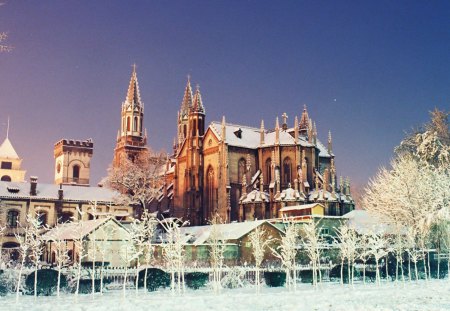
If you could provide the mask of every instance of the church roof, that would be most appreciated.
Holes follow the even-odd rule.
[[[37,186],[37,194],[32,196],[30,193],[30,183],[26,182],[6,182],[0,181],[0,198],[13,199],[29,199],[52,200],[58,200],[58,195],[59,185],[38,183]],[[113,202],[114,200],[119,194],[116,192],[107,188],[99,187],[74,186],[62,185],[64,201],[80,201],[87,202],[91,201],[108,202]],[[10,191],[10,189],[14,189],[14,191]]]
[[[241,125],[237,125],[228,123],[225,125],[226,129],[226,142],[229,146],[233,146],[254,149],[258,148],[260,141],[260,137],[259,130],[260,129]],[[218,138],[222,139],[221,134],[221,122],[214,121],[209,125]]]
[[[7,137],[0,146],[0,158],[6,158],[15,159],[19,159],[19,157],[11,143],[8,137]]]

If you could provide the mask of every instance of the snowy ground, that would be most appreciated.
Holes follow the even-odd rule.
[[[356,310],[403,310],[407,311],[418,310],[450,310],[450,281],[446,279],[426,282],[400,284],[388,283],[378,287],[372,284],[365,286],[361,284],[355,285],[355,290],[348,286],[342,287],[338,284],[324,284],[321,289],[314,290],[311,285],[303,284],[298,287],[297,292],[287,292],[285,288],[263,288],[260,295],[256,296],[253,288],[223,290],[221,294],[217,296],[210,290],[189,290],[182,296],[172,296],[169,290],[149,293],[140,292],[136,298],[134,291],[127,291],[127,297],[123,298],[121,291],[111,291],[102,295],[96,295],[94,301],[90,295],[80,296],[77,303],[74,296],[66,294],[60,297],[38,297],[36,302],[31,296],[21,296],[17,305],[14,296],[0,298],[0,310],[21,310],[25,311],[36,310],[59,310],[82,311],[92,310],[99,311],[128,310],[134,311],[147,310],[178,310],[182,311],[215,310],[330,310],[343,310],[347,311]]]

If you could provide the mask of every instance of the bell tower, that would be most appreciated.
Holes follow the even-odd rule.
[[[133,65],[133,69],[126,97],[125,101],[122,103],[120,128],[117,135],[116,147],[114,153],[113,167],[118,167],[125,157],[133,160],[140,154],[147,152],[147,135],[146,131],[143,127],[144,115],[144,104],[141,100],[136,70],[136,65]]]

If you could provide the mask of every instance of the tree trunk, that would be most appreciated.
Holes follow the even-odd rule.
[[[35,266],[35,270],[34,283],[34,298],[36,301],[37,297],[37,275],[38,267],[36,262]]]
[[[18,302],[20,289],[21,278],[24,264],[25,260],[25,256],[24,254],[21,265],[19,272],[17,284],[16,295],[16,303]]]
[[[341,272],[340,270],[341,274],[340,272],[341,276],[341,285],[342,285],[344,284],[343,279],[343,273],[344,259],[342,259],[341,262]]]
[[[366,263],[364,260],[363,265],[363,283],[365,286],[366,282]]]

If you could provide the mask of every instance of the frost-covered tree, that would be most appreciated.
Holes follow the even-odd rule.
[[[209,250],[211,266],[213,271],[213,287],[216,294],[220,291],[221,287],[221,282],[222,272],[224,264],[224,255],[226,247],[226,242],[220,229],[219,225],[224,224],[220,216],[221,215],[216,214],[210,222],[210,231],[208,241],[210,245]]]
[[[136,258],[136,248],[134,244],[133,244],[131,240],[129,240],[124,242],[121,247],[119,255],[123,264],[125,270],[124,275],[122,286],[123,293],[123,297],[125,297],[126,293],[126,286],[128,278],[128,269],[130,265]]]
[[[158,221],[164,231],[161,237],[163,243],[161,244],[163,253],[163,257],[171,276],[171,289],[172,293],[185,291],[184,270],[185,253],[184,246],[184,238],[181,231],[181,227],[187,224],[187,222],[182,222],[176,218],[166,218]]]
[[[368,234],[368,241],[367,239],[369,251],[375,260],[376,276],[376,281],[379,286],[381,283],[380,270],[379,263],[380,265],[380,260],[387,255],[386,246],[386,238],[384,234],[375,232],[376,231],[373,231]]]
[[[249,235],[249,240],[252,246],[252,254],[254,258],[255,262],[255,277],[256,291],[259,295],[261,285],[260,276],[260,271],[261,265],[264,259],[264,255],[268,247],[273,241],[273,239],[268,233],[265,229],[258,225]]]
[[[155,248],[153,244],[153,240],[155,235],[158,221],[154,215],[148,212],[148,210],[144,210],[143,214],[141,218],[143,229],[143,233],[145,241],[145,260],[146,266],[144,274],[144,287],[145,293],[147,290],[147,282],[146,282],[148,274],[148,269],[150,265],[153,258],[153,253]]]
[[[22,276],[23,270],[25,266],[26,259],[30,250],[31,246],[30,235],[30,229],[28,225],[27,225],[21,229],[23,229],[23,234],[18,233],[15,233],[16,240],[19,242],[19,252],[21,260],[18,276],[17,282],[16,293],[16,303],[18,302],[19,296],[22,280]]]
[[[311,219],[311,221],[307,223],[302,226],[301,231],[303,236],[302,241],[302,245],[305,250],[307,255],[310,260],[312,266],[313,282],[315,288],[321,279],[320,261],[321,255],[321,251],[324,243],[323,239],[319,233],[319,228],[318,223]]]
[[[108,257],[108,254],[111,252],[112,244],[109,239],[113,239],[116,230],[115,229],[110,223],[107,224],[99,228],[99,232],[101,237],[100,241],[101,241],[98,248],[98,252],[101,257],[100,274],[100,294],[103,294],[104,284],[103,285],[105,262]]]
[[[39,266],[40,258],[43,252],[43,242],[41,238],[41,232],[43,228],[41,222],[38,218],[34,217],[29,213],[27,216],[27,224],[29,229],[28,233],[29,233],[28,237],[30,242],[30,258],[33,264],[34,268],[34,294],[35,300],[37,297],[37,271]]]
[[[271,248],[272,254],[281,260],[282,267],[285,269],[286,277],[286,287],[290,290],[292,289],[296,290],[297,276],[296,263],[296,259],[298,243],[299,231],[299,227],[292,221],[288,219],[283,220],[285,230],[285,234],[281,237],[280,244],[277,248]]]
[[[164,170],[166,162],[166,154],[162,153],[156,154],[149,151],[132,160],[127,158],[124,159],[120,166],[110,168],[106,182],[106,186],[117,191],[122,195],[117,199],[119,203],[139,205],[142,211],[147,209],[148,205],[152,199],[160,195],[160,187],[164,180]]]
[[[78,297],[79,291],[80,282],[81,274],[82,261],[88,254],[84,250],[84,237],[85,239],[84,227],[83,216],[86,212],[82,212],[77,206],[77,216],[74,216],[72,220],[78,223],[74,230],[74,237],[75,235],[74,244],[75,248],[77,251],[77,259],[76,266],[77,264],[76,285],[75,296]]]
[[[363,266],[363,284],[366,284],[366,266],[367,262],[371,257],[371,255],[369,245],[369,237],[366,233],[362,233],[364,234],[359,235],[357,241],[357,258],[362,262]],[[342,274],[342,269],[341,271],[341,276]]]
[[[58,273],[57,286],[57,296],[60,297],[60,285],[62,269],[68,265],[70,258],[68,254],[69,249],[68,249],[66,240],[65,233],[66,232],[64,228],[61,224],[57,224],[49,233],[49,239],[52,243],[52,247],[55,251],[55,259],[57,266]]]
[[[343,269],[345,261],[347,259],[348,277],[348,282],[353,284],[354,274],[354,263],[357,256],[358,238],[356,233],[353,228],[349,227],[347,223],[343,223],[336,231],[336,238],[335,240],[339,251],[341,262],[341,284],[343,284]]]
[[[144,253],[146,246],[146,235],[145,229],[144,222],[136,219],[131,223],[129,231],[130,235],[130,241],[134,246],[134,252],[131,259],[136,261],[135,289],[137,296],[138,292],[138,288],[139,272],[141,264],[140,258]],[[144,279],[144,283],[146,283],[146,279]]]

